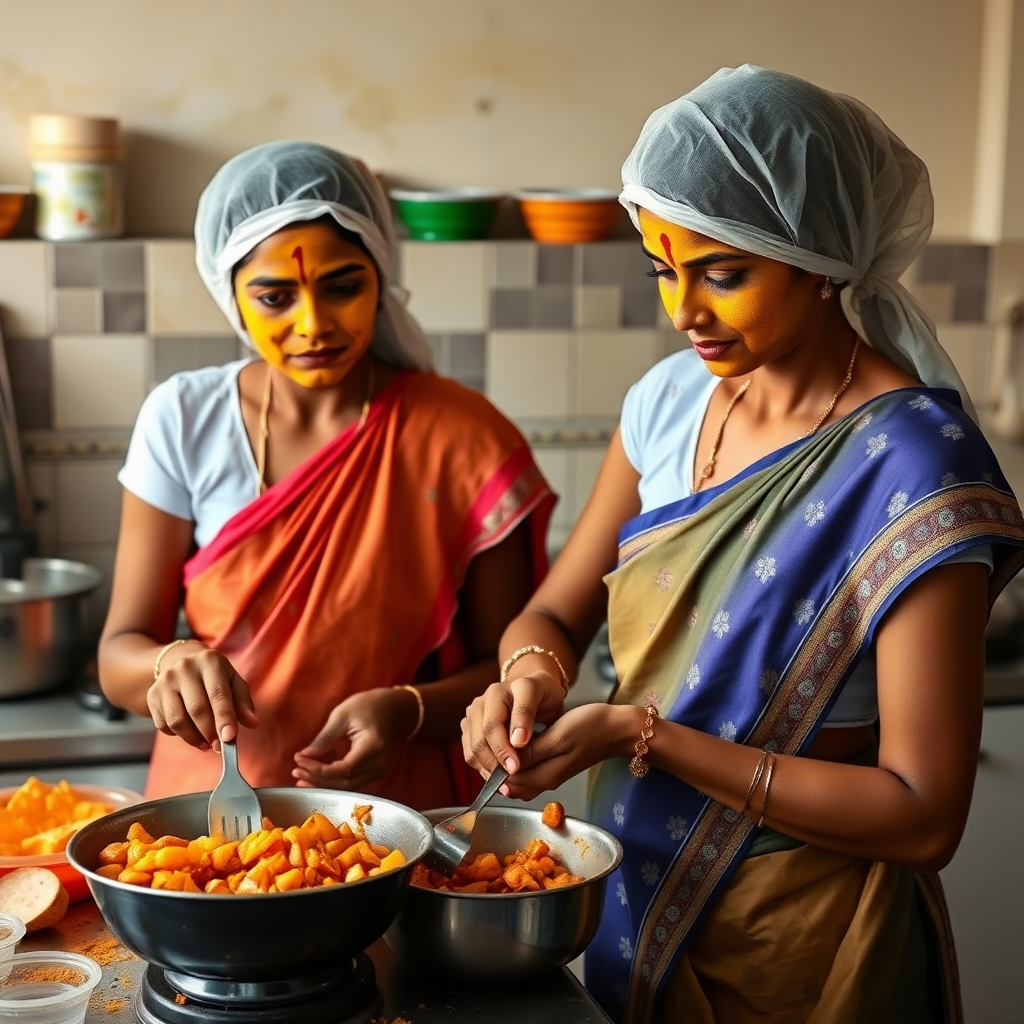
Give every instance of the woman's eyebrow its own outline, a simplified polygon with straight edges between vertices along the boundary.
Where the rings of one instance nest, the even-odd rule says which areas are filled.
[[[296,278],[284,277],[261,277],[254,278],[246,283],[247,288],[286,287],[295,286],[297,282]],[[318,281],[329,281],[355,273],[366,269],[366,265],[361,263],[352,263],[343,265],[317,278]]]
[[[744,258],[744,254],[731,252],[714,252],[683,262],[682,267],[687,268],[695,268],[721,262],[740,260]],[[645,255],[657,262],[666,263],[665,257],[656,255],[647,250],[645,246],[640,246]]]

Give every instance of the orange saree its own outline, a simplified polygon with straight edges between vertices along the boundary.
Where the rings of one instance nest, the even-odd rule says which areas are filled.
[[[333,707],[352,693],[414,681],[428,656],[435,665],[434,678],[444,678],[464,666],[463,645],[456,629],[457,596],[472,557],[503,540],[522,521],[529,520],[536,585],[547,569],[544,540],[554,498],[519,431],[478,394],[433,373],[403,372],[378,396],[362,429],[352,426],[227,522],[218,535],[185,565],[185,612],[194,636],[225,654],[252,689],[260,726],[239,731],[238,746],[241,771],[254,786],[291,786],[294,754],[314,739]],[[389,771],[373,791],[420,809],[466,803],[479,779],[465,767],[459,742],[419,739],[394,745]],[[221,774],[220,754],[199,751],[175,737],[157,735],[146,792],[148,798],[212,789]]]

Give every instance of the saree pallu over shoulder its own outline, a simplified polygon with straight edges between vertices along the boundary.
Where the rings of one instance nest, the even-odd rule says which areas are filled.
[[[805,752],[893,601],[919,576],[956,552],[989,543],[993,553],[990,601],[1024,562],[1024,524],[1020,508],[983,436],[950,390],[906,389],[881,396],[814,436],[777,451],[725,484],[637,518],[621,533],[619,566],[608,576],[610,643],[619,681],[613,703],[656,703],[662,717],[738,743],[787,754]],[[745,818],[664,772],[654,771],[638,783],[617,758],[602,765],[591,788],[591,816],[619,837],[627,851],[597,937],[587,951],[587,982],[614,1018],[640,1024],[652,1019],[661,991],[690,939],[743,857],[757,829]]]
[[[185,613],[196,637],[225,654],[252,689],[260,723],[256,730],[242,730],[238,742],[241,768],[253,785],[292,785],[293,756],[319,732],[332,708],[350,694],[412,681],[429,655],[443,677],[464,664],[463,646],[456,627],[457,596],[472,558],[529,522],[535,582],[546,572],[544,536],[554,498],[519,431],[478,394],[431,373],[400,374],[375,400],[363,429],[350,428],[240,512],[185,566]],[[473,780],[453,744],[425,739],[395,745],[390,772],[375,791],[420,808],[463,800]],[[219,757],[193,749],[175,738],[159,736],[154,753],[147,796],[209,789],[219,777]]]

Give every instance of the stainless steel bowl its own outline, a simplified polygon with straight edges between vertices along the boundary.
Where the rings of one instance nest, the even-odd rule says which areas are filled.
[[[0,698],[44,691],[70,683],[82,669],[90,654],[89,596],[100,584],[102,576],[98,569],[85,563],[55,558],[35,559],[24,559],[22,579],[0,579]]]
[[[138,820],[154,838],[170,833],[188,839],[207,833],[208,792],[146,802],[115,812],[83,827],[68,844],[67,860],[82,873],[111,932],[142,959],[170,971],[207,979],[256,982],[293,978],[340,965],[380,937],[398,910],[414,864],[431,847],[431,829],[424,816],[398,803],[370,795],[314,789],[267,788],[257,790],[264,813],[278,826],[299,824],[316,809],[334,822],[349,821],[356,804],[372,804],[372,815],[366,830],[370,840],[402,851],[408,862],[401,868],[357,882],[305,890],[245,896],[217,896],[134,887],[96,874],[99,853],[109,842],[124,841],[130,823]]]
[[[489,850],[501,857],[524,847],[533,838],[543,838],[572,873],[585,877],[583,883],[540,892],[503,895],[447,893],[411,886],[384,938],[400,957],[431,971],[503,979],[526,978],[567,964],[582,953],[597,931],[608,878],[622,858],[622,847],[615,837],[596,825],[568,816],[556,832],[541,823],[541,812],[533,809],[488,806],[480,814],[475,825],[470,856]],[[435,823],[459,811],[459,807],[425,811],[426,818]]]

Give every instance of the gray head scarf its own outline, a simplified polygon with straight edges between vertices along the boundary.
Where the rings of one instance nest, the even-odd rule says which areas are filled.
[[[932,228],[933,204],[926,166],[873,112],[857,100],[819,88],[799,78],[751,65],[719,70],[695,89],[651,114],[622,169],[623,188],[620,199],[639,229],[638,208],[732,246],[850,284],[842,293],[846,316],[871,346],[929,386],[956,388],[969,414],[975,415],[963,381],[937,340],[931,318],[897,280],[925,245]]]
[[[381,301],[371,351],[390,364],[428,370],[432,365],[431,351],[418,324],[406,309],[408,294],[393,281],[397,259],[397,247],[388,200],[376,179],[361,162],[318,144],[303,142],[275,142],[261,145],[235,156],[220,168],[200,197],[195,225],[196,265],[205,285],[240,337],[251,345],[237,308],[231,283],[234,266],[264,239],[290,224],[329,215],[342,227],[359,235],[376,264],[380,279]]]

